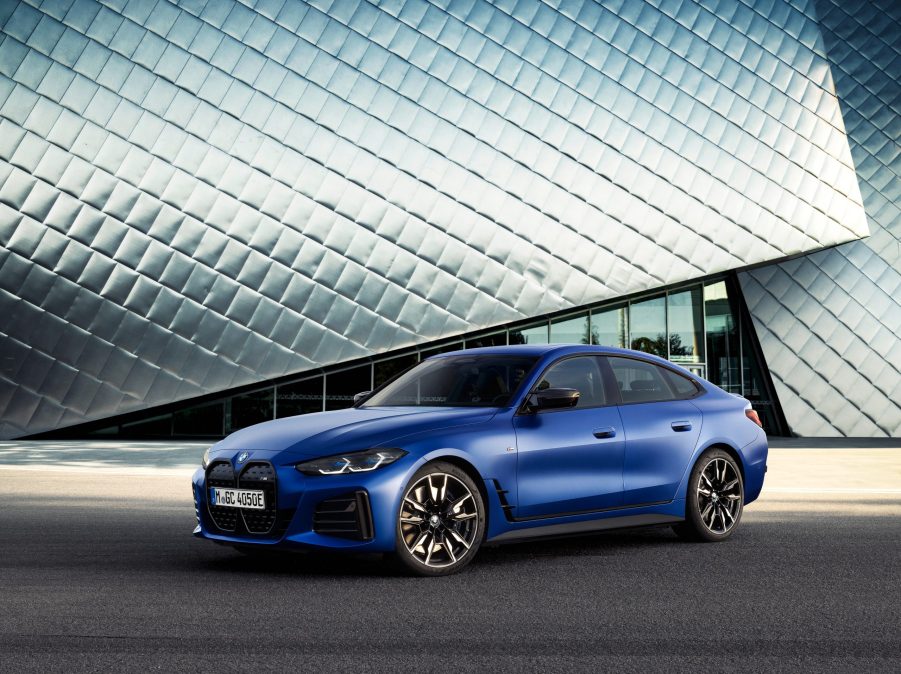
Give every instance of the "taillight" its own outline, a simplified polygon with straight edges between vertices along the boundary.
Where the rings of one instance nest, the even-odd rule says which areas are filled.
[[[758,414],[754,409],[748,407],[745,411],[746,416],[753,422],[757,425],[762,428],[762,424]]]

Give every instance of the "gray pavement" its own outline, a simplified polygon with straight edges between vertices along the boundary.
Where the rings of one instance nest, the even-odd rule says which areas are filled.
[[[67,471],[74,469],[93,470],[99,469],[130,473],[137,472],[167,473],[171,472],[190,473],[198,466],[205,451],[212,443],[179,441],[153,442],[102,440],[79,441],[0,441],[0,466],[14,466]]]
[[[178,449],[143,446],[130,463],[108,445],[69,449],[66,459],[49,468],[29,458],[49,448],[0,445],[0,671],[154,670],[158,669],[364,671],[580,670],[659,671],[665,670],[900,671],[901,653],[901,450],[894,448],[789,447],[773,449],[764,497],[747,509],[740,529],[728,543],[711,545],[681,543],[666,529],[638,530],[485,549],[462,575],[424,580],[400,576],[376,558],[300,556],[256,560],[191,537],[193,518],[188,477],[203,445]]]

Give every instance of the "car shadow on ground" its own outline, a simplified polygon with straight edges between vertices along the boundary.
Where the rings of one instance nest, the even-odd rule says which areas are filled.
[[[412,575],[397,564],[391,555],[317,552],[271,551],[241,551],[224,546],[219,546],[215,557],[207,557],[199,562],[205,571],[239,575],[252,574],[329,577],[408,577]],[[525,559],[563,557],[609,557],[666,546],[681,545],[680,541],[668,527],[650,527],[567,537],[545,538],[539,540],[501,545],[484,545],[470,565],[472,569],[519,563]]]

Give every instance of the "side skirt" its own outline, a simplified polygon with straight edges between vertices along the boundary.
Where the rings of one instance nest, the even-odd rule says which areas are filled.
[[[647,513],[592,520],[552,524],[507,531],[487,540],[486,543],[504,543],[539,538],[574,535],[613,529],[677,523],[685,519],[681,517],[662,514]]]

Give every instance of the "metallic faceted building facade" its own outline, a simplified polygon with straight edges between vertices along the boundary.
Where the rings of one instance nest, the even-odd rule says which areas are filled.
[[[815,5],[858,176],[871,233],[867,239],[741,275],[743,288],[779,397],[793,432],[802,435],[901,436],[901,144],[901,2],[885,0],[817,0]]]
[[[117,0],[0,2],[0,436],[11,437],[59,428],[738,268],[800,255],[875,235],[861,245],[897,272],[898,263],[871,242],[897,225],[897,187],[861,168],[873,154],[875,172],[897,169],[897,114],[886,122],[854,89],[874,80],[865,70],[837,71],[836,55],[856,47],[822,3],[769,1],[445,2]],[[789,421],[799,433],[823,430],[802,420],[816,401],[791,389],[792,356],[814,371],[819,361],[784,333],[818,335],[801,314],[784,316],[769,299],[784,275],[803,304],[816,295],[791,267],[821,258],[804,257],[743,275],[743,285]],[[889,427],[859,425],[873,391],[854,401],[835,433],[897,433]],[[894,155],[869,143],[868,118],[895,141]],[[891,352],[865,338],[875,358],[891,365]],[[855,326],[838,305],[829,310],[838,325]],[[889,78],[897,60],[868,64]],[[889,327],[898,310],[883,306],[879,321]],[[848,294],[859,294],[834,275],[828,278]],[[778,307],[793,307],[779,291]]]

